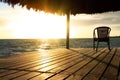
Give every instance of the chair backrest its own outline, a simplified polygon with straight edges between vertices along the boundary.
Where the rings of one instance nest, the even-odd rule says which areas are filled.
[[[93,34],[95,39],[96,38],[97,38],[101,41],[107,41],[109,39],[109,35],[111,30],[111,28],[104,26],[100,27],[98,27],[94,29],[94,34]]]

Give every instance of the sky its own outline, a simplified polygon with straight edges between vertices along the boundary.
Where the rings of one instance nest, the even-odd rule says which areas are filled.
[[[32,9],[28,10],[24,7],[18,6],[14,6],[14,8],[4,3],[1,3],[0,1],[0,39],[9,39],[34,38],[65,38],[66,36],[66,15],[60,15],[56,14],[46,13],[42,11],[37,12]],[[92,38],[93,36],[93,29],[100,26],[107,26],[111,28],[112,30],[110,34],[110,36],[120,36],[120,11],[116,11],[118,12],[110,12],[99,14],[83,14],[71,15],[70,18],[70,38]]]

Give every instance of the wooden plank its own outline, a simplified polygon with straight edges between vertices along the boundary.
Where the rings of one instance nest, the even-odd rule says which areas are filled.
[[[37,64],[37,62],[32,64],[33,65],[28,65],[23,67],[24,69],[27,68],[27,69],[30,68],[38,67],[39,65],[39,68],[38,69],[45,66],[55,64],[61,61],[64,61],[66,58],[69,59],[69,57],[74,57],[78,55],[71,56],[73,55],[70,53],[66,55],[64,55],[57,57],[48,58],[43,60],[39,60]],[[21,69],[21,68],[20,67],[20,69]]]
[[[6,71],[5,69],[0,69],[0,74]]]
[[[118,76],[118,80],[120,80],[120,65],[119,67]]]
[[[56,58],[51,58],[43,60],[39,60],[38,62],[31,65],[29,65],[19,68],[22,69],[20,68],[25,68],[31,70],[35,70],[45,67],[56,64],[57,63],[67,60],[69,60],[69,59],[74,57],[77,56],[76,54],[72,56],[72,54],[68,54],[66,55],[60,56]]]
[[[60,55],[64,55],[64,54],[62,54],[62,52],[59,52],[59,53],[61,53],[61,54],[58,55],[58,52],[55,52],[58,51],[59,49],[58,50],[50,50],[50,51],[45,51],[45,54],[49,54],[51,52],[52,54],[44,56],[44,55],[41,55],[42,54],[37,52],[37,53],[35,53],[33,52],[34,54],[31,53],[29,54],[29,52],[26,53],[26,54],[23,53],[23,54],[20,55],[17,55],[13,57],[10,57],[10,58],[4,60],[3,63],[5,64],[5,66],[2,66],[7,68],[9,68],[9,67],[13,66],[13,67],[17,65],[25,64],[25,63],[37,61],[36,60],[43,59],[49,56],[52,56],[52,57],[54,56],[56,57]],[[65,53],[67,53],[69,51],[65,49],[60,49],[61,50],[63,51],[64,50]],[[12,65],[6,65],[6,64],[12,64]],[[0,60],[0,63],[2,64]],[[54,53],[52,53],[53,51]],[[6,62],[4,63],[4,61]],[[29,55],[31,55],[29,56]],[[14,57],[16,57],[14,58]],[[43,53],[42,53],[43,54]],[[57,54],[56,54],[57,53]],[[36,54],[36,55],[35,55]],[[56,55],[57,55],[57,56]],[[31,58],[32,58],[32,59]],[[5,64],[6,63],[6,64]],[[0,67],[1,67],[1,66]]]
[[[91,59],[90,56],[84,55],[84,59],[82,61],[78,61],[78,62],[72,65],[72,64],[68,66],[63,70],[50,78],[50,80],[54,80],[59,79],[57,78],[63,79],[69,75],[70,74],[71,74],[76,71],[80,69],[82,69],[82,67],[87,65],[88,63],[92,61],[92,57]],[[95,54],[91,56],[96,57],[99,56],[97,55],[99,54]]]
[[[105,54],[103,54],[103,50],[102,52],[95,53],[97,54],[100,55],[94,58],[93,56],[93,60],[88,64],[81,69],[70,75],[67,79],[68,80],[76,79],[77,80],[81,80],[85,78],[83,77],[85,77],[97,66],[102,59],[104,59]],[[101,53],[102,53],[102,54],[101,55]],[[101,58],[102,57],[104,58]]]
[[[93,78],[93,80],[100,80],[102,76],[104,73],[105,69],[106,69],[108,64],[112,57],[112,55],[109,55],[115,51],[116,50],[111,49],[113,50],[110,52],[109,51],[104,53],[105,54],[106,53],[107,54],[106,58],[103,59],[91,72],[83,79],[88,80],[89,80]]]
[[[36,72],[30,72],[24,75],[12,78],[10,79],[15,80],[27,80],[33,77],[40,75],[42,73]]]
[[[52,73],[44,73],[42,74],[29,79],[30,80],[44,80],[53,75]],[[57,80],[58,80],[58,79],[57,78]]]
[[[9,80],[13,78],[27,74],[29,72],[24,71],[21,71],[11,74],[0,77],[2,80]]]
[[[31,65],[31,63],[38,62],[39,60],[39,63],[41,59],[45,60],[44,57],[40,58],[38,58],[36,59],[36,57],[26,57],[25,59],[21,57],[21,58],[18,59],[20,60],[14,60],[17,62],[13,63],[11,62],[7,63],[7,62],[4,63],[6,65],[2,67],[11,68],[9,67],[15,68],[29,64]],[[60,58],[58,57],[60,56],[58,55],[63,56],[64,54],[61,54],[57,55],[51,56],[53,57]],[[68,51],[66,53],[66,49],[64,52],[65,52],[66,55]],[[27,62],[26,58],[29,59]],[[49,54],[48,53],[49,52],[45,53],[45,54]],[[9,64],[7,66],[5,63]],[[39,55],[40,54],[36,55],[39,56]],[[51,59],[51,57],[49,58]],[[46,59],[48,59],[47,57]],[[58,52],[57,51],[57,53],[58,53]],[[49,56],[50,56],[51,55],[49,55]],[[23,55],[23,57],[24,57],[24,56]],[[31,58],[32,58],[32,59],[31,60]],[[29,62],[29,60],[30,60],[30,61]],[[34,59],[34,58],[35,58],[35,59]]]
[[[118,80],[120,80],[120,59],[119,61],[119,65],[118,72],[117,76],[118,74]],[[118,56],[120,57],[120,48],[118,48],[118,53],[119,55]]]
[[[71,60],[72,58],[75,58],[79,56],[78,54],[74,54],[73,52],[69,52],[68,54],[63,55],[56,58],[47,59],[45,62],[45,63],[41,61],[43,64],[38,64],[38,65],[31,67],[28,66],[28,68],[27,68],[28,70],[36,70],[39,69],[40,70],[41,69],[43,71],[43,70],[47,70],[45,68],[49,69],[48,67],[51,67],[50,69],[52,68],[54,68],[55,65],[57,65],[58,66],[59,64],[64,62],[65,63],[67,61]],[[74,55],[73,54],[74,54]],[[53,67],[52,67],[53,66]]]
[[[105,73],[101,79],[102,80],[107,80],[105,79],[110,80],[111,79],[112,80],[116,80],[118,76],[117,77],[118,71],[119,66],[120,56],[118,56],[117,52],[118,54],[118,50],[116,50],[113,54],[115,53],[115,55],[114,55],[112,60],[110,64]],[[111,54],[112,56],[112,53]]]
[[[1,73],[0,72],[0,77],[2,77],[15,73],[19,71],[14,70],[6,70],[5,68],[5,71]]]
[[[84,60],[85,59],[86,59],[85,55],[86,55],[90,56],[94,54],[94,52],[92,51],[87,51],[83,56],[83,52],[78,52],[80,51],[76,52],[76,50],[73,52],[75,52],[81,56],[77,56],[79,57],[74,60],[70,61],[68,61],[68,62],[57,67],[49,71],[58,73],[67,69],[72,66],[73,66],[78,63]],[[81,53],[82,53],[82,54],[81,55]]]
[[[72,62],[74,60],[80,59],[80,57],[82,57],[82,55],[79,54],[76,54],[76,52],[72,52],[74,55],[70,55],[70,56],[66,57],[63,58],[63,59],[60,60],[57,60],[57,62],[49,66],[47,66],[45,68],[39,69],[40,71],[44,71],[45,70],[47,71],[47,70],[50,70],[56,67],[57,68],[57,67],[61,67],[62,65],[66,65],[68,63]],[[51,67],[50,69],[48,68]],[[58,61],[60,61],[58,62]],[[52,72],[54,72],[52,71]],[[52,67],[53,66],[53,67]],[[46,70],[47,69],[47,70]]]

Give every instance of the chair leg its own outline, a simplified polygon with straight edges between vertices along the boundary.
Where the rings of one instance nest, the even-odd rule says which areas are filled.
[[[95,51],[95,41],[93,41],[93,48]]]
[[[97,41],[96,52],[98,49],[99,41]]]
[[[110,42],[108,42],[108,49],[111,50],[110,47]]]

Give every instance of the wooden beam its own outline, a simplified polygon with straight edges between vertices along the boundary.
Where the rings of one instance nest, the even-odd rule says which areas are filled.
[[[70,12],[68,10],[67,15],[67,23],[66,36],[66,48],[69,49],[69,37],[70,27],[69,29],[70,25]]]

